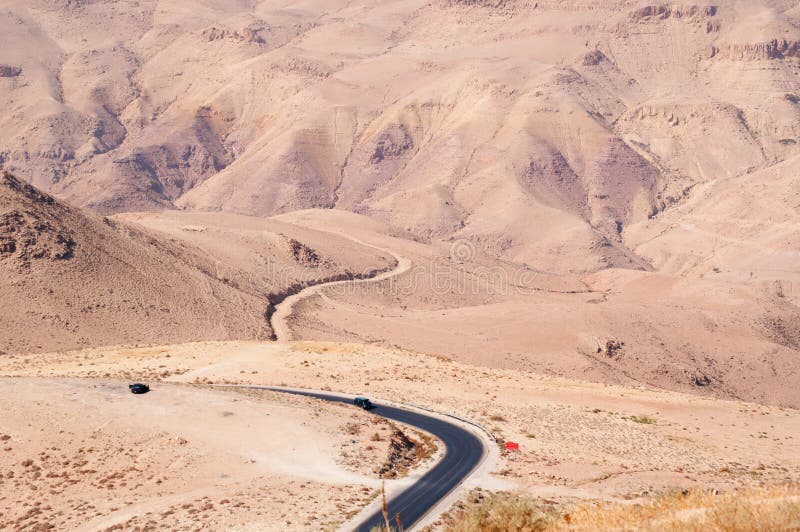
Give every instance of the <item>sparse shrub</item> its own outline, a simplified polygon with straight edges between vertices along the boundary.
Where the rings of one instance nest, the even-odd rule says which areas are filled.
[[[448,522],[445,529],[449,532],[496,532],[519,531],[542,531],[548,529],[555,517],[554,513],[539,506],[533,499],[505,493],[487,494],[479,491],[471,493],[470,500]]]

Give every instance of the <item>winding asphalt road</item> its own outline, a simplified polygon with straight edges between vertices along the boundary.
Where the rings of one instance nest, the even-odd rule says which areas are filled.
[[[469,431],[447,421],[411,410],[375,403],[376,407],[370,413],[412,426],[435,436],[446,446],[446,452],[442,460],[415,483],[388,501],[388,508],[393,524],[395,515],[399,513],[404,528],[409,529],[422,518],[476,469],[481,462],[487,450],[481,439]],[[241,387],[266,390],[305,396],[333,402],[352,404],[352,399],[336,395],[264,386],[249,385]],[[360,532],[368,532],[372,527],[381,526],[385,521],[378,510],[354,529]]]

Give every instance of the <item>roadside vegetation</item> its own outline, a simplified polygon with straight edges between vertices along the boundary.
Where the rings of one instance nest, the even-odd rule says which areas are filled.
[[[711,490],[690,490],[665,492],[643,502],[629,503],[585,503],[557,508],[530,498],[507,493],[489,493],[478,490],[471,492],[466,501],[461,503],[443,519],[444,529],[449,532],[478,532],[592,530],[662,530],[740,532],[756,530],[800,530],[800,486],[792,485],[772,488],[757,488],[721,493]]]
[[[534,499],[505,493],[490,493],[475,489],[469,496],[466,504],[461,505],[445,519],[445,531],[479,531],[490,532],[519,531],[537,531],[548,530],[557,520],[558,515],[556,511],[548,508]]]

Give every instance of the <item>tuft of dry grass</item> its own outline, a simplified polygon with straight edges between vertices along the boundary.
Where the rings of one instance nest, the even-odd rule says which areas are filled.
[[[392,524],[390,517],[389,512],[385,490],[385,483],[383,483],[381,488],[382,502],[381,512],[384,519],[384,525],[371,527],[370,532],[403,532],[404,528],[399,513],[395,515],[395,522],[396,526]]]
[[[559,511],[543,505],[532,498],[506,493],[486,494],[480,491],[472,492],[468,500],[444,519],[447,532],[574,531],[617,530],[640,530],[653,531],[672,530],[706,532],[748,532],[754,530],[800,530],[800,487],[791,485],[771,488],[755,488],[720,494],[713,490],[691,490],[667,492],[637,503],[584,503]]]
[[[648,416],[644,415],[640,416],[631,416],[627,419],[629,419],[634,422],[642,424],[656,424],[657,420]]]

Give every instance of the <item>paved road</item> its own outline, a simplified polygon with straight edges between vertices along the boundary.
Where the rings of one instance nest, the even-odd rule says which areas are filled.
[[[415,483],[388,501],[388,509],[394,525],[394,516],[398,512],[403,525],[407,530],[428,513],[439,501],[445,497],[475,470],[481,461],[486,451],[483,441],[471,432],[447,421],[411,410],[376,403],[376,408],[371,413],[418,428],[437,437],[446,447],[445,456],[438,464]],[[321,393],[298,391],[265,386],[245,386],[249,388],[263,389],[312,397],[328,401],[352,404],[352,399]],[[355,529],[361,532],[368,532],[372,527],[379,526],[385,522],[379,511],[369,517]]]

